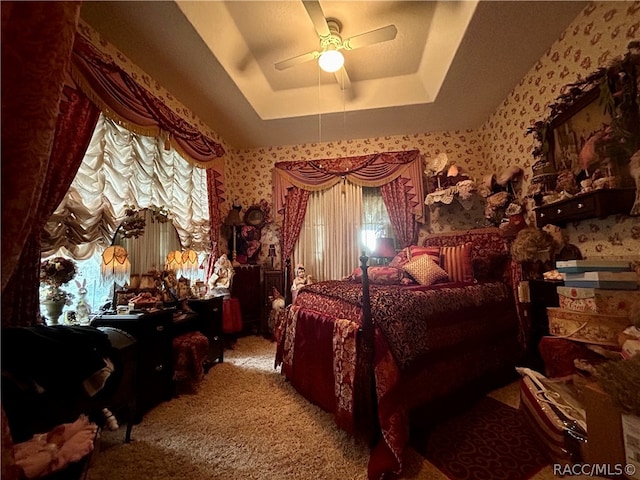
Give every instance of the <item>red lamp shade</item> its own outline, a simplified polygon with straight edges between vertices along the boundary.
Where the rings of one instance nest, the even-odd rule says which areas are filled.
[[[389,258],[393,258],[396,254],[393,238],[382,237],[377,239],[375,251],[371,255],[372,257]]]

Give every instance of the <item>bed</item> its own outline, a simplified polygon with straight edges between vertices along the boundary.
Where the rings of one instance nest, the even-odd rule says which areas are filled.
[[[300,394],[333,415],[338,426],[355,435],[365,436],[372,445],[367,477],[378,480],[401,472],[403,452],[409,441],[411,418],[470,386],[481,387],[496,378],[513,373],[524,352],[525,326],[520,323],[514,296],[514,275],[518,270],[510,261],[508,244],[496,227],[428,236],[422,245],[405,248],[387,268],[366,267],[366,257],[362,258],[362,266],[346,280],[318,282],[301,289],[294,304],[288,307],[276,330],[277,349],[275,366],[281,366],[281,372]]]

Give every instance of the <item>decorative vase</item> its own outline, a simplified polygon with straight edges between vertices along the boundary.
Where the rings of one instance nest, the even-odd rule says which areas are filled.
[[[41,305],[45,308],[46,312],[47,323],[51,325],[58,325],[58,320],[62,313],[65,304],[65,300],[46,300],[41,302]]]

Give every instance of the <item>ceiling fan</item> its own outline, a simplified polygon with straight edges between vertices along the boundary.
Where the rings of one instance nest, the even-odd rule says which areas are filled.
[[[326,18],[318,0],[304,0],[303,4],[320,38],[320,50],[306,53],[274,64],[277,70],[284,70],[302,63],[318,59],[322,69],[329,72],[334,72],[341,89],[349,89],[351,85],[348,75],[343,65],[344,59],[339,50],[353,50],[374,44],[392,40],[396,37],[397,29],[394,25],[389,25],[342,40],[340,35],[341,23],[335,18]],[[326,66],[325,61],[331,62],[332,57],[338,61],[335,65]]]

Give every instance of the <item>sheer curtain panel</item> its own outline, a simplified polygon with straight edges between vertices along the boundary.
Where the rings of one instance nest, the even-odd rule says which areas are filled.
[[[305,265],[306,272],[311,275],[315,281],[334,279],[340,279],[350,274],[359,261],[362,251],[360,235],[362,219],[362,187],[346,182],[341,182],[328,189],[310,193],[306,214],[293,254],[293,264],[301,263]]]

